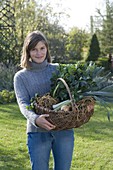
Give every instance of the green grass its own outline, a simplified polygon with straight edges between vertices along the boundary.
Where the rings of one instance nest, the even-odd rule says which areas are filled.
[[[83,126],[79,128],[75,129],[75,144],[73,157],[72,166],[71,170],[113,170],[113,116],[111,113],[111,119],[110,123],[107,119],[106,112],[104,108],[100,108],[97,104],[95,107],[95,112],[94,114],[88,123]],[[0,105],[0,170],[30,170],[30,164],[26,143],[26,121],[25,119],[20,112],[18,108],[17,104],[8,104],[6,105]],[[50,170],[52,170],[53,161],[51,156],[50,165]]]

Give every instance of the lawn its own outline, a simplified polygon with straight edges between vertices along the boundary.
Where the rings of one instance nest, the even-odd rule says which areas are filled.
[[[106,111],[102,106],[101,108],[97,105],[96,104],[94,114],[88,123],[81,127],[76,129],[74,129],[75,133],[75,144],[73,157],[72,166],[71,170],[113,170],[113,116],[111,112],[111,120],[110,122],[107,120]],[[6,105],[0,105],[0,170],[30,170],[30,166],[29,157],[27,152],[26,141],[26,120],[21,114],[17,105],[18,104],[8,104]],[[51,156],[50,165],[50,170],[52,170],[53,161]]]

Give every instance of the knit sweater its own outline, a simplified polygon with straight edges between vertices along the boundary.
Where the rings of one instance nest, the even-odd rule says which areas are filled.
[[[43,95],[49,92],[51,87],[51,82],[50,80],[52,76],[52,72],[56,72],[57,75],[57,68],[58,64],[56,64],[48,63],[46,59],[43,63],[39,64],[32,62],[31,65],[32,66],[31,69],[23,69],[17,72],[14,77],[14,89],[19,107],[21,112],[25,117],[27,120],[27,133],[30,132],[47,131],[39,127],[35,124],[36,119],[39,115],[36,114],[31,110],[26,109],[26,105],[27,107],[30,103],[30,99],[35,96],[36,93],[40,94],[38,95]]]

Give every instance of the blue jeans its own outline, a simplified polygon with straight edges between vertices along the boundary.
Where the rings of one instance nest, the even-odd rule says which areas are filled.
[[[70,130],[55,131],[45,132],[40,132],[28,133],[28,148],[31,162],[32,170],[49,170],[49,163],[50,153],[52,149],[52,152],[54,160],[54,170],[69,170],[71,166],[72,157],[74,144],[74,133],[72,129]]]

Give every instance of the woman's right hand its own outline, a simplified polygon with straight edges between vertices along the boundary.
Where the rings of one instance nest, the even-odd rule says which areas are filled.
[[[40,115],[36,120],[36,125],[49,131],[50,130],[54,129],[55,127],[56,126],[50,123],[50,122],[46,120],[47,119],[45,118],[50,116],[47,114],[43,114],[45,115]]]

